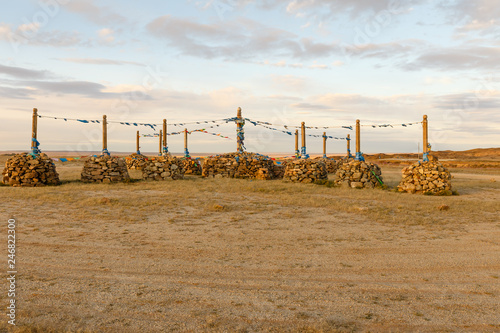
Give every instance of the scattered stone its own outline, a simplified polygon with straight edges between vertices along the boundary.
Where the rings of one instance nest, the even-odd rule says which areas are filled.
[[[342,159],[338,165],[338,168],[335,175],[335,182],[337,185],[341,185],[345,187],[358,188],[373,188],[377,186],[381,186],[382,178],[382,173],[379,166],[370,162]]]
[[[126,158],[127,169],[133,169],[142,170],[147,163],[149,159],[145,156],[141,154],[134,153],[127,157]]]
[[[285,169],[285,173],[283,179],[285,181],[297,182],[306,183],[311,183],[318,180],[323,180],[328,178],[325,163],[322,161],[310,159],[296,159],[288,162]]]
[[[440,194],[451,195],[451,182],[450,184],[451,174],[433,155],[433,158],[427,162],[421,162],[419,161],[408,167],[405,167],[402,171],[402,179],[400,183],[397,187],[399,192],[415,193]]]
[[[143,169],[143,173],[142,178],[145,180],[176,180],[184,178],[184,171],[183,162],[179,158],[168,155],[166,156],[157,157],[153,160],[149,161]]]
[[[437,208],[441,211],[446,211],[450,209],[451,208],[447,205],[443,204],[444,205],[441,205]]]
[[[7,160],[3,172],[3,183],[6,184],[17,187],[35,187],[50,185],[60,185],[59,175],[53,162],[45,153],[35,156],[25,153],[22,154],[16,154]]]
[[[202,172],[202,177],[214,177],[258,179],[274,179],[274,163],[269,157],[258,154],[245,152],[243,153],[231,153],[219,155],[212,157],[206,158],[203,163]]]
[[[86,160],[81,175],[81,181],[87,183],[110,183],[121,182],[130,180],[125,160],[122,158],[105,155],[97,157],[93,156]]]

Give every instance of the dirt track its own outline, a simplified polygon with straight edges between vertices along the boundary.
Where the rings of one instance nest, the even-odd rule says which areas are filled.
[[[193,177],[179,182],[106,185],[85,185],[71,182],[58,187],[39,189],[0,188],[3,204],[0,210],[3,221],[12,215],[18,219],[19,296],[19,324],[29,328],[118,332],[207,331],[305,331],[309,332],[392,331],[500,331],[499,301],[500,289],[500,224],[498,220],[500,187],[491,175],[456,174],[454,185],[464,195],[449,197],[414,196],[379,190],[351,190],[314,185],[284,184],[280,181],[210,180]],[[59,166],[63,176],[71,180],[77,165]],[[384,169],[388,183],[397,183],[397,169]],[[436,209],[444,203],[450,207],[446,212]],[[2,304],[6,304],[6,293],[2,293]]]

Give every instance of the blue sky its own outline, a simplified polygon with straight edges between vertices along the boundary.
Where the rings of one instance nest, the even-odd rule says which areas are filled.
[[[243,0],[157,1],[25,0],[5,4],[0,15],[0,150],[27,150],[29,146],[32,107],[38,108],[41,115],[85,119],[101,119],[105,113],[109,120],[159,123],[166,117],[170,124],[233,117],[240,106],[246,118],[270,122],[283,129],[282,125],[332,126],[353,125],[358,118],[363,125],[419,122],[425,113],[429,116],[431,145],[438,150],[499,146],[500,138],[500,24],[500,7],[495,1],[357,0]],[[100,125],[41,118],[39,122],[39,138],[42,150],[101,150]],[[422,138],[420,125],[382,128],[363,127],[362,152],[416,152]],[[249,150],[261,152],[293,152],[293,138],[283,133],[246,124],[246,145]],[[226,152],[235,150],[236,142],[196,132],[190,136],[190,152]],[[109,130],[109,150],[117,152],[135,151],[135,127],[112,125]],[[235,124],[223,124],[208,130],[235,138]],[[170,151],[182,152],[184,139],[180,136],[170,136]],[[329,140],[328,153],[345,152],[345,141]],[[321,152],[321,138],[309,137],[308,152]],[[142,138],[142,151],[157,151],[156,139]],[[342,137],[354,132],[339,128],[326,129],[328,135]],[[152,134],[153,130],[141,126],[142,134]],[[199,129],[199,124],[186,125],[189,130]],[[309,130],[308,134],[322,134],[323,130]],[[184,128],[170,126],[169,131],[178,131]]]

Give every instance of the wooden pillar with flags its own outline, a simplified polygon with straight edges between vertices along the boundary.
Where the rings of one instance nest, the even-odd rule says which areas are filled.
[[[326,150],[327,140],[326,132],[324,132],[322,138],[323,136],[323,158],[327,158]]]
[[[107,155],[109,156],[110,154],[107,148],[107,116],[105,115],[103,115],[103,129],[102,127],[103,133],[103,140],[102,151],[102,155]]]
[[[424,115],[422,124],[423,126],[423,161],[426,162],[428,161],[429,146],[428,137],[428,119],[427,115]]]
[[[159,156],[162,156],[162,151],[163,132],[164,131],[160,130],[159,135]]]
[[[186,158],[188,158],[190,157],[188,149],[188,133],[189,135],[187,128],[185,128],[184,133],[184,154]]]
[[[163,142],[162,155],[166,155],[168,154],[167,137],[167,120],[165,119],[163,119]]]
[[[136,153],[140,155],[141,154],[140,151],[140,135],[139,131],[137,131],[136,138]]]
[[[245,122],[242,116],[242,111],[241,107],[238,107],[237,112],[236,122],[237,126],[237,152],[239,153],[243,153],[244,149],[244,126]]]
[[[32,125],[32,129],[31,146],[31,150],[33,155],[38,155],[40,152],[38,148],[39,144],[37,140],[37,128],[38,112],[37,108],[33,108]]]
[[[361,151],[360,146],[361,148],[360,135],[360,121],[358,118],[356,121],[356,154],[355,159],[359,161],[365,161],[365,160]]]
[[[299,143],[299,131],[298,128],[295,132],[295,156],[296,158],[300,158]]]
[[[351,152],[350,146],[351,144],[350,134],[347,134],[347,158],[348,158],[352,157]]]
[[[309,158],[306,151],[306,134],[305,129],[306,131],[305,122],[302,122],[301,125],[302,146],[301,149],[301,157],[302,159],[306,159]]]

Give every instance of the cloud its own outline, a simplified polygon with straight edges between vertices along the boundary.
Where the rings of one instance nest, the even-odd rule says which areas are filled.
[[[23,99],[27,100],[30,99],[34,99],[31,97],[32,91],[33,90],[28,89],[18,88],[4,87],[0,86],[0,97],[7,99]]]
[[[331,108],[331,107],[324,105],[319,104],[303,103],[293,103],[295,104],[291,104],[291,107],[299,109],[316,110],[330,110]]]
[[[145,66],[145,65],[137,62],[129,61],[115,60],[111,59],[97,58],[62,58],[57,60],[68,62],[83,64],[102,65],[128,65]]]
[[[401,65],[402,68],[408,70],[418,70],[428,68],[446,71],[447,70],[474,70],[481,69],[490,71],[500,68],[500,47],[491,47],[468,45],[445,48],[438,48],[428,51],[422,53],[414,60]]]
[[[111,9],[107,7],[102,7],[95,4],[93,0],[72,0],[67,3],[63,8],[69,11],[77,14],[82,16],[89,21],[97,24],[102,26],[106,26],[110,24],[124,24],[128,22],[127,18],[117,13]]]
[[[461,32],[478,31],[485,33],[497,33],[500,29],[500,7],[497,0],[456,0],[439,3],[438,7],[448,12],[448,16],[450,23],[456,24],[460,24],[460,27],[456,29]]]
[[[4,74],[13,77],[23,79],[40,79],[47,78],[52,76],[51,72],[44,70],[35,70],[18,67],[9,66],[1,65],[0,63],[0,74]]]
[[[227,20],[206,24],[196,22],[167,15],[158,18],[147,24],[147,29],[153,36],[167,41],[170,47],[178,49],[181,54],[209,59],[220,59],[236,61],[255,61],[255,57],[262,57],[273,56],[281,58],[285,56],[298,59],[314,59],[331,55],[336,49],[336,45],[332,43],[321,43],[308,38],[302,38],[288,31],[282,29],[270,27],[249,19],[243,18],[231,21]]]
[[[435,108],[447,110],[462,110],[470,112],[485,109],[500,109],[500,91],[490,91],[483,94],[472,92],[468,92],[444,95],[434,97],[433,106]]]

